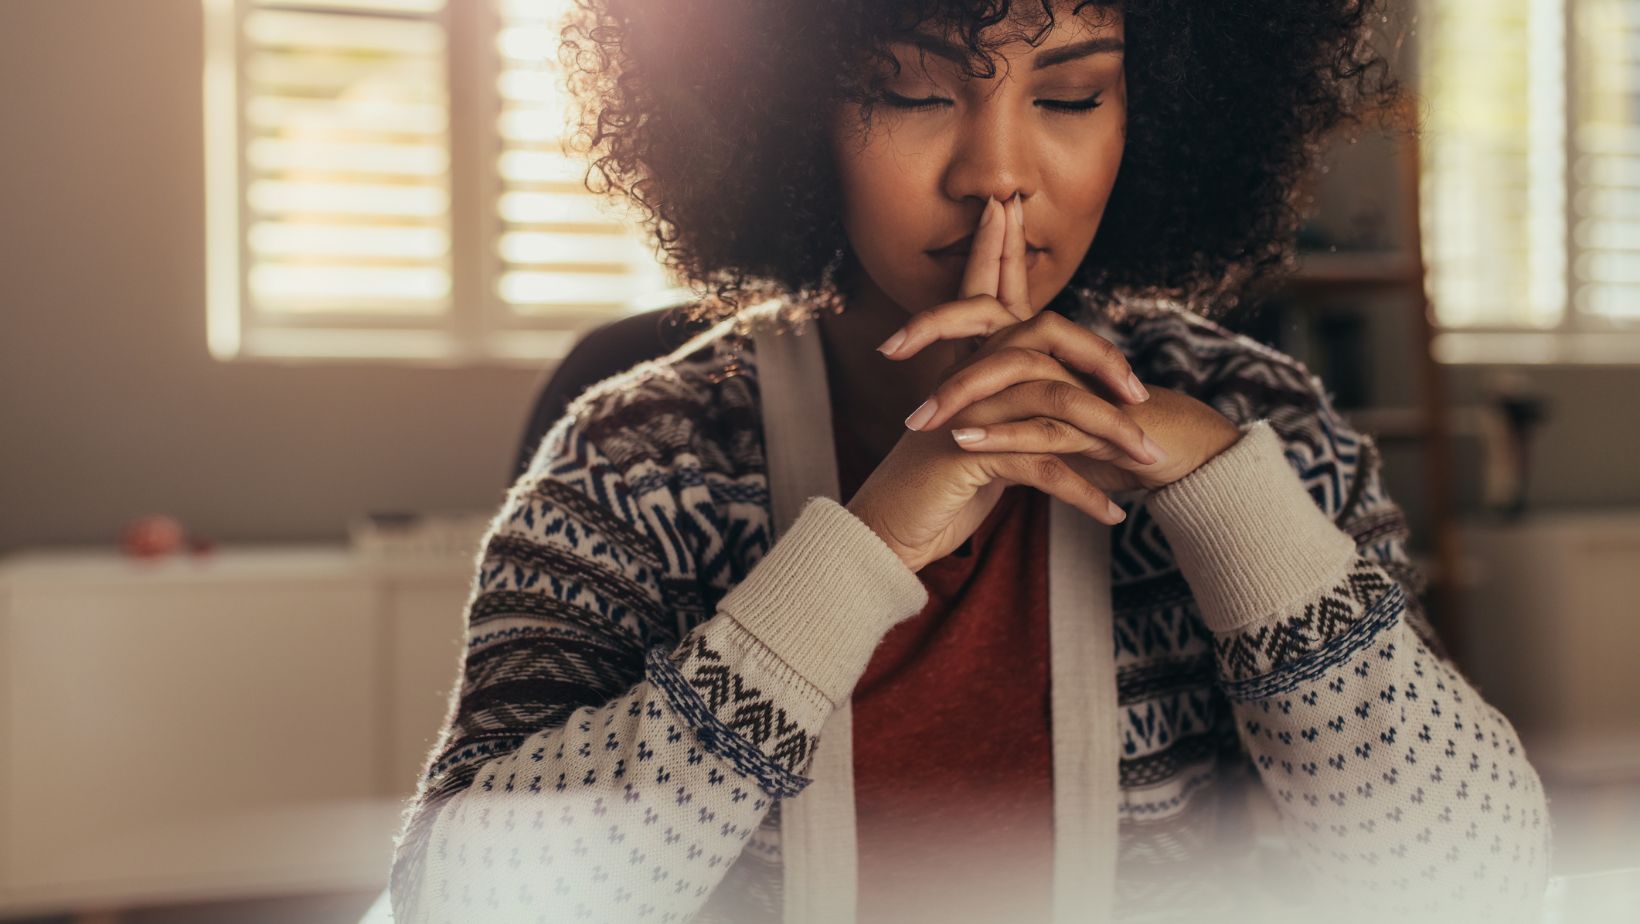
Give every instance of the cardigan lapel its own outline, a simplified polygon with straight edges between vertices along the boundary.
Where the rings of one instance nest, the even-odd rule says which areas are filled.
[[[1118,753],[1108,527],[1055,498],[1050,505],[1049,575],[1052,735],[1054,783],[1054,921],[1062,923],[1110,918],[1115,873]],[[819,494],[840,501],[827,374],[818,329],[807,320],[795,327],[779,323],[780,301],[752,317],[774,539],[785,533],[808,499]],[[853,775],[851,702],[844,702],[823,725],[810,774],[812,782],[802,793],[779,804],[784,886],[783,924],[853,924],[857,899],[857,842]]]
[[[818,327],[805,322],[800,329],[782,328],[777,316],[754,329],[760,400],[775,539],[784,534],[809,498],[820,494],[841,502],[831,426],[830,400]],[[784,875],[784,924],[853,924],[856,907],[856,837],[854,805],[851,704],[845,701],[828,719],[817,738],[810,784],[799,795],[780,802],[781,845]]]
[[[1050,498],[1049,553],[1050,682],[1054,788],[1053,920],[1057,924],[1110,919],[1114,903],[1119,763],[1117,705],[1109,547],[1111,528],[1056,498]]]

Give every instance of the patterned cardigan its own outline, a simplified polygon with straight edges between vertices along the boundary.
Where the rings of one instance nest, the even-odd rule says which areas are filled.
[[[870,530],[831,498],[813,498],[780,541],[772,543],[754,342],[725,321],[668,355],[596,384],[571,404],[508,493],[483,541],[465,614],[466,644],[444,722],[395,846],[390,892],[396,921],[779,921],[781,912],[780,801],[802,792],[826,716],[847,698],[884,631],[921,610],[927,591]],[[1451,664],[1423,615],[1404,515],[1384,492],[1376,444],[1335,411],[1323,386],[1299,361],[1166,302],[1100,320],[1142,380],[1199,398],[1242,427],[1244,438],[1181,481],[1119,502],[1129,515],[1112,529],[1111,558],[1121,761],[1116,909],[1122,919],[1267,904],[1276,911],[1324,900],[1334,913],[1531,920],[1547,879],[1549,826],[1543,792],[1512,728]],[[1266,578],[1288,560],[1314,562],[1304,577]]]

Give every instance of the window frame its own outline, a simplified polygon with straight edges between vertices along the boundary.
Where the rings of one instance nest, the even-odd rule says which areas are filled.
[[[496,42],[504,21],[499,2],[446,0],[440,12],[416,19],[439,23],[445,35],[451,293],[448,311],[419,326],[402,316],[327,311],[281,321],[256,313],[249,290],[247,267],[252,266],[245,223],[247,179],[243,25],[253,0],[201,0],[204,14],[203,90],[205,157],[207,346],[212,357],[224,362],[323,363],[448,367],[539,367],[563,358],[590,329],[632,314],[696,299],[688,287],[667,287],[627,301],[623,311],[566,312],[537,318],[519,318],[495,288],[505,264],[498,248],[502,226],[496,207],[506,184],[498,164],[505,142],[496,124],[503,105],[497,82],[504,64]],[[339,11],[326,6],[324,13],[391,18],[392,12]],[[271,0],[294,11],[313,10],[296,0]]]

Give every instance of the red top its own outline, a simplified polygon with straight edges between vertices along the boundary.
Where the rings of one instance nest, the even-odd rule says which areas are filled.
[[[858,844],[858,924],[921,922],[1046,922],[1051,916],[1053,806],[1047,584],[1047,495],[1025,485],[1010,485],[966,545],[918,572],[930,596],[921,613],[892,627],[874,653],[853,694],[853,752]],[[848,501],[868,475],[872,462],[833,418],[842,499]]]

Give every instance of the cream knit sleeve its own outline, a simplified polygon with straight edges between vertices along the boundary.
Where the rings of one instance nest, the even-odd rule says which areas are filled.
[[[691,545],[662,540],[684,532],[685,504],[667,479],[648,479],[641,490],[566,416],[512,490],[486,536],[466,615],[466,645],[448,716],[396,845],[390,887],[395,920],[407,924],[449,921],[688,920],[702,908],[774,802],[803,791],[826,718],[848,695],[887,628],[921,610],[927,590],[868,526],[830,498],[815,498],[710,615],[678,637],[679,600],[694,593],[693,564],[678,553]]]
[[[1242,439],[1187,477],[1154,493],[1149,502],[1214,637],[1218,682],[1233,707],[1237,730],[1309,881],[1267,883],[1269,895],[1348,920],[1535,921],[1547,879],[1550,834],[1543,790],[1513,728],[1440,653],[1419,607],[1418,583],[1407,556],[1405,519],[1383,491],[1374,446],[1323,405],[1322,418],[1278,432],[1267,418],[1246,425]]]

